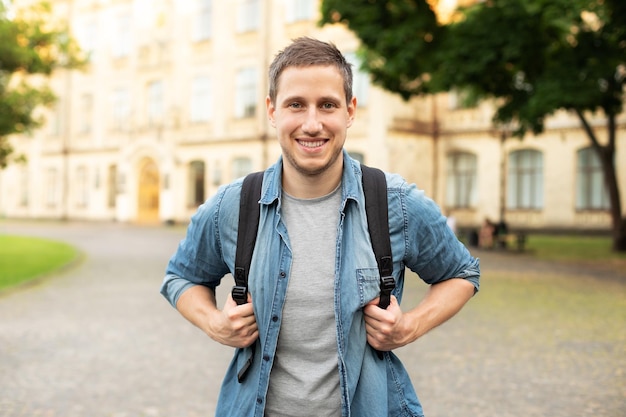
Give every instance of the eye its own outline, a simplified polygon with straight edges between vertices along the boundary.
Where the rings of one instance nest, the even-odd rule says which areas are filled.
[[[302,104],[298,102],[293,102],[288,105],[289,108],[298,109],[302,108]]]
[[[338,107],[335,103],[329,102],[324,102],[321,107],[326,110],[330,110],[334,109]]]

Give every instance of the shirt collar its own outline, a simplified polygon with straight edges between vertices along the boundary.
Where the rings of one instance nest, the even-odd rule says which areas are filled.
[[[361,179],[362,173],[360,165],[357,161],[350,157],[347,151],[344,148],[343,153],[344,163],[342,177],[342,199],[344,203],[349,199],[357,201],[362,193]],[[282,189],[282,171],[283,159],[282,155],[275,164],[270,167],[265,171],[260,202],[262,204],[270,205],[280,198]]]

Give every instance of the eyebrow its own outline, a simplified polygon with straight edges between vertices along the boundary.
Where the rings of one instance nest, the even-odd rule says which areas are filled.
[[[322,96],[316,101],[321,102],[328,102],[339,103],[344,102],[341,98],[334,96]],[[306,100],[303,96],[299,96],[297,95],[295,96],[288,96],[282,100],[281,99],[281,103],[284,103],[296,101],[306,101]]]

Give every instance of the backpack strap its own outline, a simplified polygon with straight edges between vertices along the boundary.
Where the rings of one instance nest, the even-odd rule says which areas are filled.
[[[387,185],[384,172],[376,168],[361,165],[363,186],[365,197],[365,206],[369,232],[380,275],[380,296],[379,307],[385,309],[389,306],[391,293],[395,287],[395,281],[393,277],[393,265],[388,223]],[[256,241],[259,221],[260,207],[258,201],[260,197],[263,178],[263,171],[250,174],[243,181],[240,199],[240,206],[235,266],[235,285],[232,290],[232,297],[239,305],[247,303],[248,279],[252,255]],[[378,356],[382,359],[382,352],[377,352]]]
[[[393,262],[389,232],[388,213],[387,186],[384,172],[376,168],[372,168],[361,164],[363,186],[365,198],[365,207],[372,246],[378,266],[380,278],[380,297],[378,306],[384,310],[390,305],[391,293],[395,287],[395,281],[393,277]],[[376,351],[379,358],[383,359],[383,352]]]
[[[238,224],[238,231],[235,264],[235,285],[232,290],[232,296],[238,305],[247,303],[248,283],[248,279],[252,255],[256,240],[258,228],[260,210],[259,201],[263,178],[263,171],[247,175],[243,181],[240,198],[240,208]]]
[[[235,264],[235,272],[234,276],[235,284],[232,289],[232,297],[238,305],[247,304],[248,284],[248,279],[250,268],[252,255],[256,241],[259,222],[260,209],[259,200],[261,192],[263,177],[263,171],[250,174],[245,177],[242,186],[240,197],[240,206]],[[256,342],[250,348],[249,357],[238,373],[237,377],[239,384],[243,382],[253,361],[255,352]]]
[[[380,298],[379,307],[385,309],[387,308],[390,302],[391,291],[395,288],[395,282],[393,276],[393,264],[391,246],[389,234],[387,191],[386,181],[384,172],[378,169],[361,165],[363,174],[362,178],[365,197],[365,206],[368,224],[368,228],[380,275]]]

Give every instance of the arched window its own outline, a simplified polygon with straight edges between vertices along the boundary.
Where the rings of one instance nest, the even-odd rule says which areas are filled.
[[[543,209],[543,156],[541,152],[534,150],[520,150],[511,153],[509,156],[507,189],[507,207],[511,209]]]
[[[188,207],[196,207],[205,202],[205,162],[200,160],[190,161],[188,175]]]
[[[580,149],[577,153],[577,168],[576,191],[576,210],[605,210],[609,209],[610,205],[602,170],[601,161],[599,157],[592,147]]]
[[[474,154],[465,152],[454,152],[447,155],[446,194],[446,206],[452,208],[469,208],[476,205],[477,197],[477,159]]]

